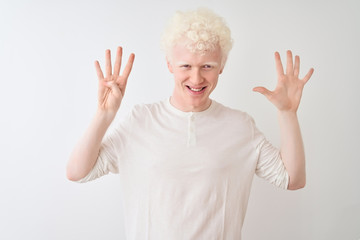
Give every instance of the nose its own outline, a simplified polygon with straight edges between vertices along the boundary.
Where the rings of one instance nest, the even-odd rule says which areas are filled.
[[[200,84],[204,81],[204,79],[201,73],[201,70],[196,68],[192,70],[191,77],[191,83],[195,86],[199,85]]]

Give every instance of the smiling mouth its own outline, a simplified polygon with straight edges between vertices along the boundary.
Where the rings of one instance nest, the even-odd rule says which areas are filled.
[[[200,88],[193,88],[187,85],[185,86],[190,90],[194,92],[199,92],[203,91],[206,87],[207,86]]]

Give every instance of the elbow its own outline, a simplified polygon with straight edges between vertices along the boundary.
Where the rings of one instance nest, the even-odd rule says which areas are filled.
[[[66,178],[71,181],[76,181],[80,179],[77,179],[77,178],[71,171],[67,169],[66,172]]]
[[[306,180],[304,179],[300,181],[290,181],[288,186],[288,190],[298,190],[304,188],[306,184]]]
[[[80,180],[78,178],[68,171],[66,171],[66,178],[71,181],[75,181],[73,182]]]
[[[80,180],[81,178],[72,167],[68,165],[66,168],[66,178],[71,181],[75,182]]]

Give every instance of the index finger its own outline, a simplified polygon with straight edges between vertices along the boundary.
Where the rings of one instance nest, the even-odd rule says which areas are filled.
[[[122,76],[126,78],[128,78],[129,75],[131,71],[133,64],[135,56],[135,54],[131,53],[133,54],[130,54],[128,61],[123,72]]]
[[[278,76],[280,76],[284,75],[284,73],[283,66],[281,61],[280,54],[277,52],[275,52],[275,60],[276,68]]]
[[[127,84],[127,80],[132,68],[135,56],[133,53],[129,56],[129,57],[128,61],[126,65],[122,75],[117,83],[119,84],[121,89],[124,90]]]

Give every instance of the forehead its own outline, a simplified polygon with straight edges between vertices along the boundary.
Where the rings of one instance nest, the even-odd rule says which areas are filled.
[[[212,62],[216,62],[220,63],[221,61],[221,50],[219,46],[216,47],[213,51],[209,52],[202,53],[198,52],[193,52],[188,49],[185,44],[179,43],[172,48],[171,54],[171,58],[174,62],[183,61],[181,62],[197,63]]]

